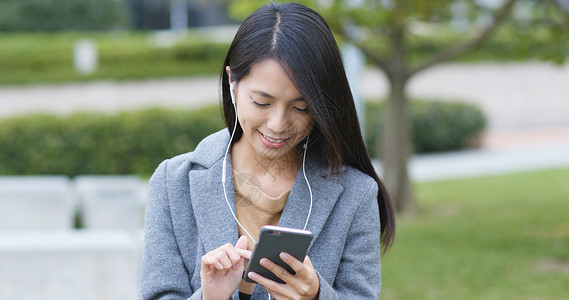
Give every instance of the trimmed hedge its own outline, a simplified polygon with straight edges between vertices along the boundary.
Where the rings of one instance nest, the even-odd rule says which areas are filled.
[[[100,113],[76,113],[67,117],[48,115],[31,115],[0,119],[0,175],[31,174],[62,174],[70,176],[85,174],[131,174],[150,175],[161,160],[193,150],[204,137],[224,127],[222,116],[218,106],[214,105],[195,110],[153,108],[119,113],[111,115]],[[417,152],[443,151],[460,149],[472,145],[484,128],[485,120],[480,110],[472,106],[460,103],[426,102],[413,101],[411,107],[413,122],[413,138]],[[370,154],[374,157],[378,138],[378,127],[381,123],[382,102],[368,102],[366,113],[367,144]]]
[[[459,102],[418,101],[410,101],[410,109],[412,124],[412,140],[415,153],[425,153],[457,150],[477,146],[481,135],[486,126],[486,119],[481,110],[475,106]],[[366,145],[371,156],[377,157],[378,143],[381,139],[381,131],[384,101],[366,102],[365,128],[366,132]]]
[[[112,33],[74,33],[30,33],[24,34],[0,33],[0,85],[46,83],[95,80],[100,79],[110,79],[114,80],[168,77],[181,77],[218,74],[222,68],[223,61],[230,43],[221,43],[209,41],[203,34],[191,32],[186,35],[172,36],[172,45],[162,47],[158,41],[161,37],[151,33],[118,32]],[[73,62],[73,50],[75,43],[83,39],[90,39],[97,45],[99,65],[94,73],[87,75],[78,74],[74,69]]]
[[[51,0],[47,1],[43,0],[0,0],[0,31],[57,31],[66,30],[70,31],[85,30],[105,30],[129,27],[131,22],[127,5],[126,0]]]
[[[60,117],[49,115],[30,115],[0,120],[0,175],[26,174],[61,174],[72,176],[83,174],[151,174],[161,160],[193,150],[204,137],[224,127],[219,107],[215,106],[191,111],[156,108],[125,112],[112,115],[97,113],[77,113],[67,117]]]

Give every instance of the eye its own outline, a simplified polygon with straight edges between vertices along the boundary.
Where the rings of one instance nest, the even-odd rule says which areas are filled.
[[[304,113],[309,113],[309,108],[305,108],[295,107],[293,108],[299,112]]]
[[[270,104],[262,103],[255,101],[252,97],[251,99],[252,103],[256,106],[260,108],[264,108],[268,106]]]

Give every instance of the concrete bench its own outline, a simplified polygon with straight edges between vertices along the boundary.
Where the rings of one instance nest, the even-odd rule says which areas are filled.
[[[0,232],[0,299],[37,300],[64,300],[69,299],[96,300],[103,299],[137,300],[142,241],[140,233],[129,233],[125,231],[101,231],[75,230],[77,231]]]
[[[71,188],[70,180],[64,176],[0,176],[0,231],[5,230],[34,230],[43,229],[48,230],[69,229],[73,228],[76,205]]]
[[[79,201],[79,208],[82,219],[83,226],[88,229],[114,229],[137,230],[143,228],[144,212],[144,206],[146,194],[146,185],[140,178],[133,176],[77,176],[74,181],[74,185]]]

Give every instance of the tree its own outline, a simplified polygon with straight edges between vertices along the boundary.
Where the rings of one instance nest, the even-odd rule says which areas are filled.
[[[413,213],[416,209],[407,167],[412,151],[409,112],[409,102],[406,94],[407,84],[413,76],[437,64],[468,55],[480,58],[497,57],[503,59],[525,59],[536,58],[564,62],[569,52],[569,0],[354,0],[300,1],[321,13],[337,36],[358,46],[370,62],[386,74],[390,88],[385,111],[381,148],[385,184],[399,211],[405,213]],[[237,0],[233,5],[233,11],[243,12],[266,1]]]

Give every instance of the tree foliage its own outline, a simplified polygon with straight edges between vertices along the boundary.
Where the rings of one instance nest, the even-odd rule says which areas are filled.
[[[405,56],[410,66],[410,72],[417,72],[432,65],[434,58],[438,59],[434,63],[444,62],[448,60],[468,58],[490,60],[494,58],[501,60],[510,59],[515,60],[538,59],[563,63],[569,54],[569,0],[385,0],[302,0],[295,1],[317,10],[326,20],[340,41],[356,42],[374,64],[387,61],[392,54],[391,38],[397,27],[401,27],[405,38]],[[230,3],[230,14],[236,19],[242,20],[257,8],[269,2],[265,0],[237,0]]]
[[[503,49],[507,49],[517,59],[543,59],[561,63],[567,59],[569,44],[569,0],[355,0],[306,0],[300,2],[318,11],[327,21],[337,36],[358,46],[370,62],[384,72],[389,82],[390,91],[384,115],[382,147],[385,185],[400,211],[411,212],[416,210],[408,174],[407,165],[412,150],[409,105],[406,93],[407,84],[414,75],[435,65],[467,55],[472,55],[492,49],[498,56]],[[235,13],[251,11],[266,1],[238,0],[233,5]]]

